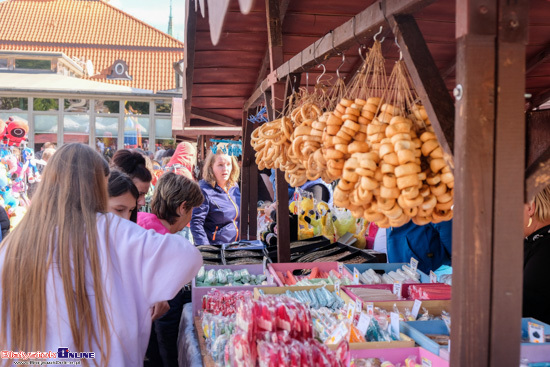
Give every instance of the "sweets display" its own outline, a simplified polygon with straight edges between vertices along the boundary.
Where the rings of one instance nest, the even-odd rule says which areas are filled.
[[[396,281],[403,283],[420,283],[420,275],[409,266],[405,265],[400,269],[379,275],[374,269],[370,269],[360,274],[360,282],[363,284],[392,284]]]
[[[451,299],[451,287],[446,284],[427,284],[423,285],[419,284],[417,285],[413,285],[409,287],[409,298],[413,299],[426,300],[442,300]]]
[[[205,313],[227,316],[235,313],[237,308],[237,303],[240,301],[249,300],[253,298],[253,294],[249,291],[227,292],[223,292],[213,289],[202,298],[202,308]]]
[[[352,283],[350,278],[332,270],[330,272],[322,271],[318,267],[314,267],[311,269],[300,269],[292,271],[289,270],[284,273],[280,271],[275,271],[280,281],[285,285],[305,286],[316,285],[334,285],[338,280],[343,285],[348,285]]]
[[[247,269],[233,271],[229,269],[217,269],[219,270],[211,269],[206,271],[203,265],[196,276],[196,286],[219,286],[250,285],[267,285],[266,281],[267,277],[263,274],[258,275],[250,274]]]
[[[297,300],[297,301],[307,305],[313,309],[318,309],[324,307],[328,308],[332,310],[338,310],[342,308],[345,304],[343,300],[334,292],[330,292],[324,286],[319,288],[306,290],[293,291],[287,290],[284,294],[289,297]],[[263,291],[259,289],[259,293],[263,295]]]

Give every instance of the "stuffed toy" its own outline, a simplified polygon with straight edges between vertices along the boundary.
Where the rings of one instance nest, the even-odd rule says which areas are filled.
[[[5,127],[2,131],[2,139],[5,144],[12,146],[16,145],[19,146],[21,142],[25,140],[29,129],[27,123],[23,121],[18,120],[14,120],[13,117],[10,117],[7,122]]]
[[[22,152],[23,164],[22,173],[26,174],[28,182],[31,183],[40,182],[41,178],[40,174],[36,166],[36,161],[34,158],[34,154],[32,149],[28,148],[24,148]]]

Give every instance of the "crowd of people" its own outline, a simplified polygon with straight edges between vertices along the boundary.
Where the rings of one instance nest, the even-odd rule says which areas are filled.
[[[52,155],[46,147],[41,155],[50,154],[28,211],[19,224],[0,244],[0,349],[19,351],[46,351],[66,347],[73,351],[96,353],[95,361],[82,364],[121,366],[178,366],[177,338],[183,305],[190,300],[187,286],[203,264],[197,245],[230,243],[239,239],[240,207],[239,164],[235,157],[225,154],[221,149],[209,151],[202,165],[201,179],[197,181],[195,166],[195,150],[190,143],[181,143],[163,163],[138,150],[118,150],[108,163],[100,153],[83,144],[72,143],[62,146]],[[549,323],[550,298],[539,289],[545,273],[545,265],[550,259],[550,187],[525,206],[524,314]],[[369,247],[386,251],[391,261],[408,261],[411,254],[421,260],[419,268],[425,272],[451,262],[451,222],[436,226],[408,225],[371,235]],[[311,191],[324,199],[330,187],[324,184]],[[150,211],[140,211],[147,202]]]

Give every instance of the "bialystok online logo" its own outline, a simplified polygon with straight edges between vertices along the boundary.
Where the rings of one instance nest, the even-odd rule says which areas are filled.
[[[95,352],[72,352],[66,347],[61,347],[63,348],[58,348],[57,352],[50,351],[46,352],[25,352],[1,351],[0,354],[2,359],[16,359],[23,360],[46,359],[95,359]]]

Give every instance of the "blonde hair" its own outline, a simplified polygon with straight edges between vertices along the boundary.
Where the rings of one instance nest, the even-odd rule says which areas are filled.
[[[55,153],[55,149],[53,148],[47,148],[43,151],[42,155],[42,159],[47,162],[53,155]]]
[[[539,221],[544,222],[550,219],[550,186],[547,186],[535,196],[534,200],[535,204],[535,210],[534,215]]]
[[[63,146],[53,155],[45,169],[31,206],[19,225],[7,236],[0,246],[5,255],[1,278],[2,294],[0,320],[0,350],[30,351],[43,350],[46,342],[47,302],[66,302],[68,319],[76,351],[90,350],[91,344],[106,346],[99,351],[102,362],[110,359],[110,329],[105,306],[106,302],[102,266],[98,248],[97,213],[107,213],[108,201],[106,181],[109,171],[106,161],[90,147],[82,144],[72,143]],[[63,292],[53,295],[46,292],[46,281],[52,269],[60,274]],[[91,304],[86,284],[92,284],[95,303]],[[88,365],[88,360],[83,360],[84,365]],[[103,235],[108,236],[108,231]]]
[[[217,149],[215,154],[210,150],[208,151],[207,156],[204,163],[203,170],[203,179],[207,182],[213,187],[215,187],[217,182],[213,171],[213,167],[216,157],[222,155],[227,155],[221,149]],[[240,175],[240,169],[237,160],[234,156],[229,156],[231,160],[232,164],[232,170],[229,178],[227,184],[227,188],[230,188],[236,185],[239,179]]]

